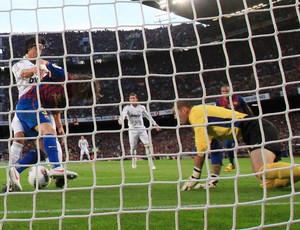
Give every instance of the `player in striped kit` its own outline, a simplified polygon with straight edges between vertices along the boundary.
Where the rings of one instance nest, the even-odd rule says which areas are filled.
[[[83,161],[83,157],[85,153],[86,154],[88,158],[88,160],[90,160],[90,156],[88,148],[89,146],[88,141],[83,137],[85,136],[81,136],[80,140],[78,141],[78,145],[80,149],[80,161]]]
[[[19,98],[30,90],[33,85],[36,85],[40,78],[40,76],[43,77],[46,73],[48,71],[45,65],[36,64],[38,56],[41,56],[43,50],[46,42],[43,38],[39,37],[37,40],[35,36],[33,36],[26,39],[25,44],[25,55],[23,59],[13,65],[12,69],[18,88],[19,94]],[[13,165],[21,159],[21,155],[24,144],[24,130],[16,114],[12,122],[12,127],[14,134],[14,140],[11,146],[10,151],[10,163]],[[12,168],[9,170],[10,178],[14,178],[16,182],[18,182],[19,176],[15,170]],[[21,186],[18,186],[14,189],[18,190],[22,190]],[[58,128],[58,133],[60,130]],[[19,183],[16,184],[20,185]]]
[[[38,121],[35,112],[29,113],[23,113],[19,110],[40,110],[39,115],[40,124],[51,124],[50,115],[44,108],[55,108],[66,107],[65,87],[61,82],[66,81],[65,80],[65,70],[53,64],[41,59],[39,64],[45,65],[47,68],[47,73],[41,80],[42,84],[40,84],[38,88],[36,85],[31,87],[25,94],[21,96],[17,108],[17,115],[27,136],[38,136]],[[52,146],[45,147],[45,140],[49,137],[44,137],[43,142],[42,147],[44,147],[43,151],[48,155],[50,162],[55,167],[50,170],[50,176],[54,178],[64,178],[65,172],[68,179],[74,179],[77,177],[77,173],[64,169],[57,158],[57,148],[52,141]],[[68,82],[66,85],[69,100],[72,99],[76,100],[80,98],[91,98],[93,94],[90,83],[89,82],[83,83],[72,83]],[[13,185],[21,190],[22,189],[19,178],[19,173],[28,167],[19,167],[18,169],[14,168],[11,168],[10,178]],[[23,160],[19,162],[20,166],[23,164],[33,164],[37,162],[37,151],[29,153]],[[96,95],[99,95],[100,86],[98,81],[95,81],[95,87]],[[86,76],[79,76],[73,79],[76,80],[80,80],[82,79],[87,80]],[[72,76],[68,74],[68,80],[73,80]],[[59,82],[59,84],[49,84],[49,83]],[[49,153],[49,148],[50,150],[50,156]]]
[[[157,131],[160,131],[160,128],[151,116],[146,110],[145,106],[138,104],[138,99],[137,94],[131,93],[129,96],[130,105],[126,105],[123,109],[119,119],[118,120],[119,124],[122,125],[126,116],[128,120],[129,134],[130,153],[132,157],[132,168],[136,168],[137,158],[136,159],[138,139],[140,139],[144,145],[146,154],[148,158],[151,169],[156,169],[152,159],[150,148],[150,144],[149,139],[143,119],[143,114],[150,121]]]
[[[45,39],[39,37],[36,41],[36,37],[32,36],[25,40],[25,54],[23,59],[16,63],[12,67],[12,71],[14,75],[18,89],[19,93],[18,98],[19,98],[31,88],[33,84],[37,83],[40,75],[43,75],[43,70],[44,66],[36,65],[36,58],[41,55],[43,50],[46,43]],[[13,164],[20,160],[23,147],[25,142],[23,138],[24,136],[24,131],[22,126],[19,120],[15,114],[12,123],[12,127],[14,134],[14,139],[12,144],[10,148],[10,163]]]
[[[231,96],[232,102],[232,107],[231,105],[229,97],[230,91],[230,87],[228,86],[222,86],[221,88],[221,92],[224,96],[220,98],[218,98],[215,102],[216,105],[219,106],[229,109],[233,108],[236,111],[250,115],[253,115],[252,111],[250,108],[241,96],[235,94]],[[229,160],[229,163],[225,169],[226,172],[230,172],[233,169],[235,169],[234,158],[234,151],[229,150],[231,151],[226,151],[226,154]],[[227,149],[234,148],[235,144],[233,140],[226,140],[225,143]]]

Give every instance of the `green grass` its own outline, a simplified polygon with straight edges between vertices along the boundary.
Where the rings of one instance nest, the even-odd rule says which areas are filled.
[[[21,174],[23,192],[5,193],[0,194],[0,223],[3,229],[145,229],[232,229],[258,228],[262,225],[270,225],[282,222],[281,226],[275,226],[271,229],[286,229],[287,224],[292,223],[288,228],[293,229],[300,229],[300,214],[299,201],[300,183],[295,185],[295,191],[290,187],[282,189],[271,189],[265,194],[259,186],[258,180],[251,174],[250,159],[239,159],[239,169],[229,172],[222,172],[222,177],[217,188],[208,190],[196,190],[180,192],[180,174],[182,170],[182,178],[186,179],[191,175],[193,160],[163,160],[155,161],[157,169],[151,174],[147,161],[138,161],[137,169],[131,169],[131,161],[99,161],[93,164],[76,162],[68,164],[68,168],[77,172],[79,176],[75,181],[69,181],[65,189],[56,189],[53,181],[45,190],[34,190],[27,181],[27,171]],[[1,164],[0,169],[0,181],[3,185],[6,181],[6,164]],[[238,171],[244,175],[237,180],[234,179]],[[203,172],[202,179],[206,178],[207,174]]]

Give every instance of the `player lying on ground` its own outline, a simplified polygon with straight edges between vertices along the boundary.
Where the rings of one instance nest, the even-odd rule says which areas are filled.
[[[295,183],[300,180],[300,166],[296,167],[289,163],[282,162],[278,162],[281,158],[281,150],[279,142],[271,142],[278,140],[278,132],[274,125],[268,121],[263,119],[261,121],[263,133],[260,128],[260,121],[256,118],[243,113],[235,112],[231,110],[215,106],[207,105],[198,105],[194,106],[188,101],[178,101],[176,105],[173,109],[177,115],[182,125],[189,124],[193,126],[197,151],[200,154],[194,158],[194,166],[201,169],[203,164],[204,159],[203,155],[208,149],[210,142],[214,139],[243,141],[247,145],[251,146],[250,151],[250,155],[253,172],[258,173],[257,176],[260,182],[261,187],[272,188],[289,187],[293,179]],[[192,180],[185,183],[181,190],[189,190],[195,186],[199,181]],[[262,142],[264,134],[265,143]],[[293,173],[291,176],[291,169]]]
[[[40,81],[46,84],[40,84],[39,87],[33,87],[22,97],[20,99],[17,106],[17,115],[27,136],[32,137],[38,135],[39,128],[38,125],[38,119],[35,112],[27,113],[21,111],[27,110],[34,111],[39,110],[39,120],[41,124],[45,123],[51,125],[50,115],[45,109],[40,106],[41,105],[48,109],[65,107],[67,99],[71,100],[76,100],[84,98],[88,100],[99,95],[100,88],[98,80],[94,82],[94,87],[91,86],[91,82],[81,82],[78,80],[91,80],[90,77],[79,75],[75,77],[68,75],[68,79],[66,84],[60,84],[65,81],[65,70],[46,61],[40,60],[49,70],[48,74]],[[74,179],[77,177],[77,173],[70,171],[64,169],[61,165],[58,158],[58,153],[56,140],[54,135],[48,135],[42,132],[43,140],[43,144],[42,146],[48,157],[50,164],[54,166],[50,171],[51,178],[64,177],[65,173],[68,179]],[[19,172],[14,167],[10,169],[10,177],[12,184],[22,190],[18,176]],[[60,82],[59,84],[51,84],[49,83]],[[34,157],[32,157],[33,165],[35,162]],[[51,144],[47,143],[47,148],[45,144],[48,140]],[[67,92],[67,97],[65,94],[65,89]]]

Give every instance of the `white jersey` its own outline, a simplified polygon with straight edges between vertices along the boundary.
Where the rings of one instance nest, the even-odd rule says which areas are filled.
[[[87,140],[85,139],[80,139],[78,143],[78,146],[83,149],[87,149],[89,145]]]
[[[21,75],[22,70],[31,68],[31,67],[35,66],[33,63],[26,59],[24,59],[16,63],[12,66],[12,71],[14,75],[18,89],[19,93],[19,98],[30,90],[31,87],[38,82],[38,76],[36,75],[31,76],[33,77],[27,78],[22,78]]]
[[[143,119],[143,115],[145,115],[150,122],[152,122],[153,125],[156,125],[156,123],[152,118],[148,112],[146,110],[145,106],[141,105],[137,105],[136,107],[132,105],[126,105],[123,109],[120,119],[121,119],[123,123],[124,120],[126,116],[128,120],[128,126],[130,129],[137,128],[145,128]]]

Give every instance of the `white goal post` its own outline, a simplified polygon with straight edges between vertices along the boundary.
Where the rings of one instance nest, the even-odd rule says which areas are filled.
[[[11,67],[25,56],[25,39],[31,36],[45,39],[46,43],[41,55],[30,60],[44,59],[56,64],[72,75],[89,75],[92,91],[92,103],[84,98],[73,101],[67,91],[68,80],[62,83],[65,89],[66,103],[63,108],[52,108],[48,111],[61,111],[65,134],[58,135],[63,151],[63,166],[78,173],[78,179],[69,181],[61,188],[56,188],[53,180],[45,189],[35,189],[27,182],[27,171],[20,173],[23,191],[4,191],[0,195],[0,226],[4,229],[18,228],[39,229],[67,229],[71,228],[86,229],[218,229],[261,229],[271,227],[296,229],[300,226],[299,201],[299,183],[292,183],[289,188],[269,190],[261,188],[250,166],[248,150],[243,144],[233,147],[236,165],[236,169],[230,172],[221,172],[218,187],[199,191],[180,191],[183,183],[187,181],[193,168],[192,157],[196,155],[194,135],[191,127],[182,125],[174,118],[173,108],[178,100],[198,101],[204,104],[215,104],[216,99],[221,97],[220,86],[230,86],[229,103],[234,108],[233,95],[240,95],[260,120],[264,118],[275,124],[279,132],[283,160],[297,167],[300,163],[300,49],[298,44],[300,36],[300,23],[299,2],[295,0],[232,0],[228,1],[214,0],[104,0],[57,0],[53,1],[35,0],[26,1],[0,0],[0,155],[0,183],[6,185],[9,179],[8,170],[15,165],[9,164],[10,147],[13,141],[12,122],[18,100],[17,86]],[[131,130],[126,122],[120,127],[118,120],[124,106],[130,104],[129,97],[132,92],[136,93],[140,102],[160,127],[160,132],[151,120],[143,119],[149,139],[150,152],[146,151],[140,140],[136,146],[137,158],[137,167],[133,168],[128,134]],[[208,152],[200,181],[206,184],[211,178],[210,155]],[[78,142],[82,135],[88,140],[90,157],[85,154],[81,160]],[[35,149],[34,138],[25,136],[26,144],[23,149],[23,158],[29,149]],[[94,82],[100,82],[101,90],[99,96],[94,93]],[[38,158],[38,163],[48,168],[48,164]],[[155,169],[146,161],[151,158],[155,164]],[[228,161],[225,157],[222,164],[227,165]],[[38,82],[32,84],[38,87],[42,84]]]

